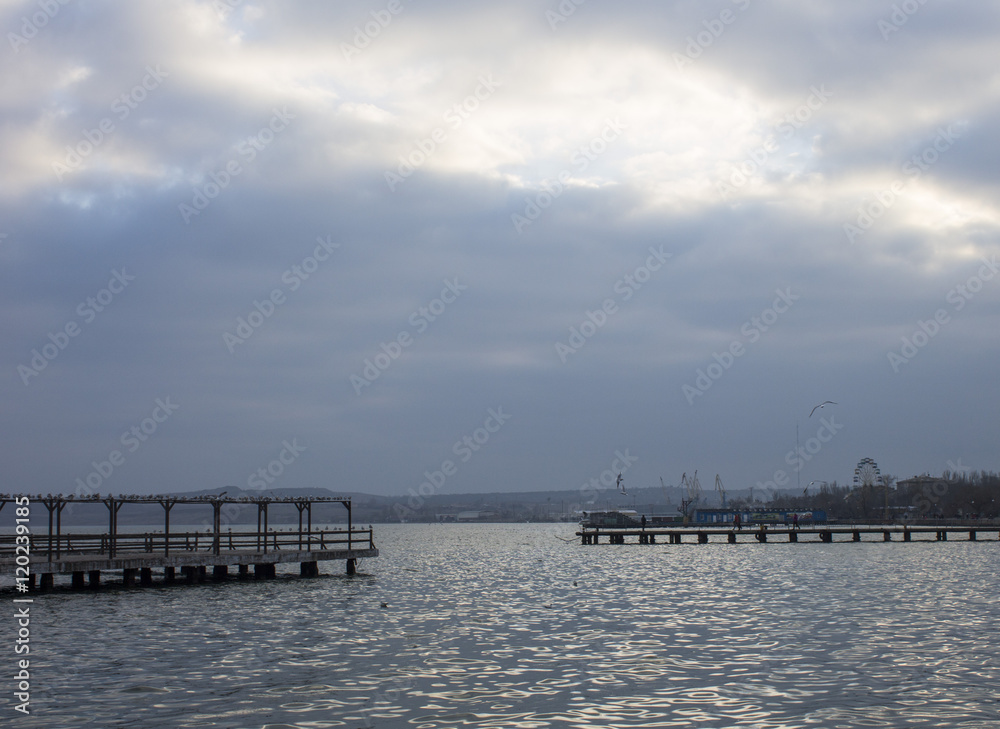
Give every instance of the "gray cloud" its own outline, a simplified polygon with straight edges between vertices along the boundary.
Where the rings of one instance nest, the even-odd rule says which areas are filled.
[[[815,6],[749,4],[690,64],[678,69],[674,55],[733,3],[608,6],[586,3],[553,30],[545,6],[407,3],[356,56],[342,50],[384,5],[242,3],[223,17],[206,1],[178,5],[70,3],[24,46],[1,54],[0,247],[4,461],[16,489],[68,493],[166,396],[180,407],[107,479],[103,490],[147,492],[239,484],[293,436],[307,448],[279,484],[404,494],[499,406],[513,416],[447,485],[446,491],[577,488],[626,447],[641,459],[629,472],[633,485],[675,483],[683,471],[719,472],[732,490],[772,478],[799,436],[809,437],[811,405],[830,397],[843,430],[802,470],[802,479],[847,480],[865,455],[898,476],[940,471],[949,459],[995,470],[996,389],[993,385],[1000,280],[983,278],[970,298],[954,295],[997,253],[995,91],[989,45],[998,20],[993,9],[924,7],[884,41],[876,23],[892,9],[850,2],[820,11]],[[896,373],[888,357],[941,308],[949,319]],[[864,205],[898,179],[903,189],[855,241],[843,232]],[[358,395],[350,380],[402,333],[412,340]],[[962,135],[918,176],[902,167],[955,123]],[[715,188],[770,139],[778,145],[727,200]],[[79,308],[123,269],[136,278],[90,321]],[[107,117],[114,127],[61,179],[53,168]],[[691,404],[683,391],[736,343],[745,349]],[[786,136],[778,125],[824,83],[834,94]],[[282,303],[235,347],[224,340],[277,290]],[[614,310],[563,363],[558,349],[610,300]],[[385,178],[437,131],[438,138],[404,181],[391,188]],[[306,277],[288,273],[315,253],[318,235],[340,245]],[[765,330],[751,322],[773,305],[779,289],[800,297]],[[466,288],[432,320],[422,312],[456,278]],[[490,74],[501,84],[458,115],[446,116]],[[23,367],[50,342],[58,351],[26,385]],[[533,201],[547,203],[520,234],[511,219]],[[671,256],[636,287],[652,246]],[[16,31],[32,3],[7,8],[0,25]],[[611,142],[592,146],[610,118],[625,126]],[[81,330],[59,350],[60,332],[73,323]],[[201,192],[206,207],[184,217]],[[267,133],[276,111],[289,118]]]

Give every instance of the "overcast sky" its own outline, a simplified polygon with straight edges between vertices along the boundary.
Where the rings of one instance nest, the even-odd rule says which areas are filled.
[[[954,467],[999,470],[1000,158],[1000,7],[993,3],[764,0],[609,3],[590,1],[105,2],[1,2],[0,291],[3,492],[144,493],[206,488],[315,487],[403,496],[432,476],[425,493],[576,489],[607,471],[624,471],[626,486],[672,485],[696,468],[705,487],[719,474],[728,489],[851,479],[862,457],[900,478]]]

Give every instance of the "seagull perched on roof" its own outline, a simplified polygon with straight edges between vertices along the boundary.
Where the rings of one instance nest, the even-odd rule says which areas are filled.
[[[810,412],[809,417],[811,417],[815,410],[824,408],[827,404],[839,404],[835,402],[827,400],[820,404],[814,407]]]

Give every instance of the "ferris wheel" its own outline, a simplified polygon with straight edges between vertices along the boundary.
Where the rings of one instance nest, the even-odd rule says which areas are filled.
[[[871,458],[863,458],[858,464],[854,473],[854,487],[870,487],[882,485],[882,477],[877,463]]]

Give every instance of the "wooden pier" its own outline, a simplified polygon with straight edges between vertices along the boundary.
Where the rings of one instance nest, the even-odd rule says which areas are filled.
[[[793,527],[784,525],[735,529],[730,526],[713,527],[691,526],[668,528],[612,528],[586,527],[575,533],[584,545],[605,543],[612,544],[668,544],[725,542],[730,544],[773,541],[826,543],[839,542],[885,542],[898,541],[947,542],[951,533],[959,541],[1000,540],[1000,527],[976,524],[954,525],[831,525]]]
[[[246,498],[161,496],[73,497],[28,497],[32,512],[41,504],[48,510],[48,529],[44,534],[34,532],[0,536],[0,569],[4,575],[26,575],[29,587],[45,589],[53,588],[56,574],[71,575],[71,587],[99,587],[103,573],[120,570],[124,586],[153,584],[153,569],[162,569],[163,582],[196,582],[209,579],[221,582],[229,576],[229,568],[235,566],[239,577],[256,579],[274,578],[277,564],[299,562],[301,577],[319,576],[319,562],[344,560],[348,576],[356,573],[357,559],[378,557],[371,528],[353,528],[350,498]],[[110,514],[107,533],[62,533],[62,510],[70,504],[104,504]],[[164,531],[151,533],[121,532],[118,527],[118,513],[125,504],[158,504],[164,508]],[[170,532],[170,511],[177,504],[203,504],[213,509],[213,528],[208,532]],[[347,509],[347,529],[312,530],[312,505],[319,503],[340,503]],[[257,531],[223,531],[223,513],[228,505],[257,507]],[[268,507],[275,504],[293,504],[298,511],[298,530],[275,531],[268,526]],[[0,496],[0,512],[16,498]]]

